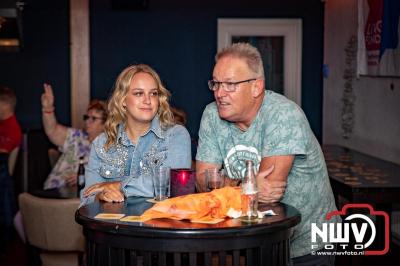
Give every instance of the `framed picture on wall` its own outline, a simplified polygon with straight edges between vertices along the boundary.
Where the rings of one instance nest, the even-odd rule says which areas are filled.
[[[221,19],[218,19],[218,50],[237,42],[247,42],[258,48],[261,54],[264,63],[265,79],[266,89],[275,91],[284,95],[301,106],[301,88],[302,32],[302,23],[301,19]]]

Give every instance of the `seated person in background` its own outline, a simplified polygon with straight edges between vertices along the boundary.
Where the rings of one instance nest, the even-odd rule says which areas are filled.
[[[11,151],[20,146],[22,139],[22,134],[20,126],[18,122],[14,113],[17,100],[14,91],[7,87],[0,85],[0,153],[5,153],[9,154]]]
[[[57,122],[54,112],[54,97],[51,85],[44,84],[44,92],[41,97],[43,126],[46,133],[52,143],[58,146],[62,154],[53,168],[44,184],[44,188],[47,189],[65,186],[74,186],[76,183],[76,179],[79,162],[79,157],[84,157],[84,161],[87,162],[90,149],[90,144],[104,129],[104,123],[107,118],[106,104],[102,101],[96,100],[91,101],[87,109],[87,113],[83,118],[85,122],[83,130],[79,129],[71,128],[62,125]]]
[[[246,43],[237,43],[224,49],[217,54],[212,79],[209,83],[209,88],[214,94],[215,100],[205,108],[201,121],[199,132],[199,144],[196,157],[197,180],[199,188],[205,190],[204,170],[208,168],[219,167],[223,164],[230,178],[235,179],[243,178],[245,169],[244,160],[252,160],[258,171],[257,180],[260,201],[269,203],[279,201],[292,205],[300,211],[302,217],[301,223],[297,225],[290,240],[292,265],[333,265],[334,256],[313,256],[310,246],[311,240],[311,223],[317,223],[320,228],[328,213],[336,210],[335,202],[330,184],[323,154],[319,144],[310,127],[306,117],[300,107],[280,94],[265,90],[265,79],[262,59],[258,49]],[[322,241],[316,243],[320,249],[324,247]],[[266,170],[274,166],[272,173],[268,174]],[[338,221],[336,215],[330,222]]]
[[[170,108],[172,113],[173,113],[174,121],[175,123],[180,125],[185,126],[187,121],[187,116],[185,112],[183,110],[176,107],[171,106]]]
[[[0,85],[0,252],[2,253],[5,249],[12,235],[12,224],[15,207],[13,184],[10,174],[10,169],[8,168],[9,156],[12,150],[19,147],[21,143],[22,137],[21,129],[14,113],[16,102],[16,95],[10,88]]]
[[[190,136],[185,127],[175,124],[168,100],[171,94],[162,84],[158,75],[149,65],[140,64],[127,67],[119,75],[116,81],[114,91],[108,104],[109,115],[105,125],[105,131],[92,144],[89,161],[86,171],[86,182],[82,200],[82,204],[86,204],[93,200],[93,195],[97,194],[99,199],[108,202],[119,202],[124,201],[124,197],[134,196],[153,197],[154,193],[152,177],[152,171],[155,166],[162,165],[174,168],[190,168],[191,162],[191,155]]]

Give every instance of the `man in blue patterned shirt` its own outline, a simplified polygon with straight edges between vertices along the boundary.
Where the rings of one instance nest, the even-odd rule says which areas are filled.
[[[301,108],[291,101],[281,95],[265,89],[263,64],[260,54],[256,48],[248,44],[238,43],[224,49],[216,55],[216,63],[213,73],[213,79],[209,81],[209,88],[214,92],[215,100],[206,107],[202,117],[199,133],[199,144],[196,157],[197,184],[200,190],[205,190],[204,170],[208,168],[219,167],[223,165],[230,179],[241,179],[245,172],[245,160],[252,160],[259,171],[257,177],[259,192],[259,200],[268,203],[280,201],[294,206],[301,212],[302,221],[295,229],[291,239],[291,257],[294,265],[333,265],[334,256],[312,256],[311,244],[317,244],[319,250],[324,247],[322,242],[311,243],[311,223],[315,223],[320,227],[329,212],[336,210],[334,200],[322,151]],[[269,171],[272,166],[273,170],[269,175]]]

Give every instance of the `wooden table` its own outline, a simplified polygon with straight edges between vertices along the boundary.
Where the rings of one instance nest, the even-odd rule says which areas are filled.
[[[100,220],[92,218],[100,212],[115,213],[123,213],[127,215],[139,215],[153,205],[144,198],[136,198],[132,197],[121,203],[105,203],[97,201],[81,208],[76,213],[76,221],[82,225],[86,236],[88,265],[137,265],[143,263],[143,265],[211,265],[216,263],[220,265],[227,263],[233,265],[288,265],[290,261],[290,255],[289,240],[294,226],[300,222],[301,218],[300,214],[294,207],[280,203],[272,205],[260,205],[259,210],[273,209],[278,215],[274,216],[267,216],[252,224],[242,222],[238,219],[228,219],[216,224],[208,224],[192,223],[188,221],[177,221],[169,219],[156,219],[141,223],[130,223],[117,220]]]
[[[390,204],[400,202],[400,165],[389,162],[346,148],[338,146],[328,145],[323,147],[326,162],[332,187],[336,197],[339,195],[345,198],[352,203]]]
[[[337,206],[340,210],[344,203],[365,203],[373,205],[375,210],[384,211],[390,216],[393,203],[400,203],[400,165],[386,161],[343,147],[331,145],[325,145],[323,149],[330,179],[331,184],[335,197]],[[383,229],[385,229],[384,220],[382,217],[376,217],[377,229],[377,246],[382,249],[385,242]],[[392,240],[390,229],[389,230],[389,241]]]

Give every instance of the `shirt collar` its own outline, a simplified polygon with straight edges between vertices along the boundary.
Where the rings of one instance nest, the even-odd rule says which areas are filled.
[[[152,132],[159,138],[164,139],[165,137],[165,132],[161,127],[158,115],[153,118],[149,130],[145,132],[141,137],[145,136],[150,133],[148,132]],[[132,144],[125,131],[125,123],[120,123],[118,126],[117,142],[122,144],[124,145],[128,145]]]

